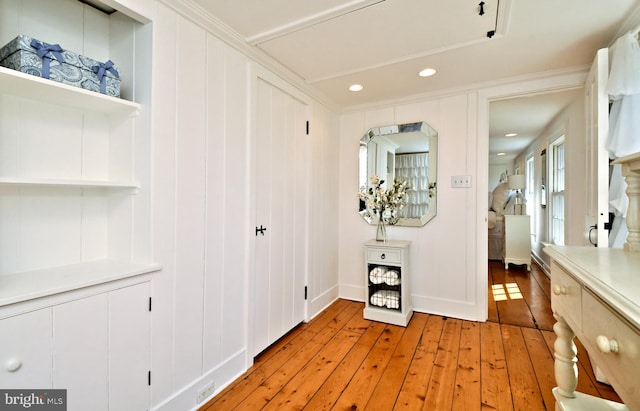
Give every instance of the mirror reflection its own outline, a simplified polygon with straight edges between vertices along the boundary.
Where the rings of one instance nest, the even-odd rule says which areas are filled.
[[[411,188],[408,192],[403,207],[394,212],[383,216],[388,224],[403,226],[423,226],[436,215],[437,207],[436,173],[437,169],[437,132],[425,122],[412,123],[372,128],[361,138],[359,153],[359,187],[372,187],[371,176],[376,175],[383,181],[382,187],[391,187],[395,180],[406,181]],[[365,201],[360,200],[358,213],[370,224],[377,224],[378,216],[366,207]]]

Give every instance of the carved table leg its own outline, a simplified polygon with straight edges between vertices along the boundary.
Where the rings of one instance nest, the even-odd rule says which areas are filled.
[[[638,252],[640,249],[640,173],[628,171],[625,179],[627,184],[627,188],[626,192],[629,199],[629,204],[626,219],[628,230],[628,236],[624,246],[625,250]]]
[[[578,374],[577,367],[577,348],[573,341],[575,334],[562,317],[554,313],[554,317],[557,321],[553,328],[557,336],[554,346],[555,356],[554,366],[555,376],[557,387],[554,391],[560,395],[567,398],[575,398],[574,392],[577,386],[577,378]]]

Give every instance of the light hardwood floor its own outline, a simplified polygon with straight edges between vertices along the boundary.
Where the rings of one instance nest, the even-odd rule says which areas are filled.
[[[505,271],[501,263],[489,261],[489,321],[481,323],[416,312],[406,328],[362,319],[363,303],[344,300],[338,300],[310,322],[299,326],[258,356],[253,367],[200,409],[200,411],[227,410],[385,410],[553,410],[556,405],[550,390],[554,387],[553,364],[553,343],[555,338],[549,300],[549,279],[535,264],[530,274],[517,266]],[[585,350],[578,342],[579,391],[620,402],[612,388],[595,381]],[[495,284],[498,291],[494,300],[492,289]],[[518,286],[520,297],[516,292],[513,283]]]

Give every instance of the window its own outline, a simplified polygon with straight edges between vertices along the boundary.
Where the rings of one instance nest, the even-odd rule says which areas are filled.
[[[565,214],[564,209],[565,169],[565,151],[564,136],[561,136],[551,144],[552,158],[551,195],[550,199],[551,203],[551,241],[555,244],[560,245],[564,245],[564,228]]]

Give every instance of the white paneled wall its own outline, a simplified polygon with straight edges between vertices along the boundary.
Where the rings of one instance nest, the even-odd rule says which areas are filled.
[[[173,371],[174,384],[177,388],[184,386],[201,374],[202,363],[203,308],[204,304],[203,289],[205,271],[204,262],[205,227],[206,223],[205,213],[206,149],[206,106],[204,81],[206,70],[206,54],[201,51],[206,49],[206,31],[179,17],[177,22],[176,35],[178,46],[175,50],[175,61],[183,64],[176,64],[176,112],[175,170],[176,176],[175,211],[176,229],[174,255],[176,278],[174,285],[175,306],[174,310],[176,331],[174,341],[176,352],[190,353],[180,357]]]
[[[206,212],[207,223],[204,234],[207,241],[205,247],[205,267],[213,273],[226,273],[230,277],[234,267],[233,262],[229,260],[233,248],[218,241],[223,238],[227,224],[227,215],[230,211],[226,201],[220,201],[226,187],[226,179],[231,165],[224,161],[228,157],[226,140],[225,101],[228,97],[221,79],[225,79],[225,74],[231,61],[227,58],[225,45],[208,33],[206,46],[207,52],[206,77],[208,86],[206,92],[207,109],[206,176]],[[203,323],[212,325],[204,327],[203,354],[204,370],[210,370],[222,362],[224,358],[235,354],[235,347],[228,346],[223,354],[223,322],[225,314],[225,288],[232,290],[233,283],[227,279],[225,286],[221,286],[220,276],[213,275],[206,278],[204,284],[205,302],[204,300]],[[235,306],[239,316],[243,306]],[[235,281],[244,284],[244,280],[240,278]],[[242,133],[242,126],[236,130]],[[240,64],[245,63],[240,59]]]
[[[255,210],[251,208],[252,166],[252,97],[255,93],[256,73],[265,71],[246,55],[216,37],[205,22],[162,2],[155,2],[153,23],[153,162],[154,174],[153,217],[155,258],[164,269],[153,278],[152,403],[157,410],[189,409],[195,407],[197,391],[213,382],[215,391],[220,390],[248,367],[253,359],[248,354],[251,323],[250,281],[255,264],[253,251]],[[312,101],[310,105],[312,150],[312,164],[304,164],[313,175],[306,177],[312,185],[307,225],[309,244],[314,254],[303,261],[309,274],[309,295],[308,317],[314,315],[337,297],[338,261],[337,223],[338,197],[338,174],[337,115]]]
[[[419,121],[425,121],[438,132],[438,208],[436,217],[422,228],[388,226],[388,234],[391,239],[412,240],[410,268],[412,302],[416,311],[442,314],[462,318],[484,320],[477,317],[476,284],[477,273],[475,237],[476,225],[475,215],[477,210],[469,204],[476,204],[476,187],[468,189],[452,188],[449,182],[452,175],[475,175],[475,111],[475,94],[453,96],[407,104],[346,114],[341,118],[340,231],[340,297],[364,300],[366,281],[362,243],[375,236],[375,226],[368,225],[357,213],[357,201],[355,194],[358,188],[357,158],[360,138],[371,127]]]
[[[176,226],[176,175],[175,171],[176,123],[176,71],[175,54],[177,46],[177,15],[167,8],[156,4],[153,23],[153,62],[154,72],[152,88],[153,92],[152,138],[153,142],[153,205],[154,252],[158,261],[162,261],[163,270],[155,276],[152,282],[152,294],[155,301],[152,319],[152,366],[154,373],[152,392],[152,404],[158,404],[171,397],[173,391],[174,345],[173,338],[176,319],[174,315],[174,297],[175,269],[176,265],[174,253]]]
[[[338,238],[339,216],[342,205],[339,199],[340,180],[341,176],[340,161],[340,152],[341,146],[338,139],[339,123],[337,117],[328,110],[315,104],[312,111],[310,124],[311,148],[311,198],[309,206],[310,221],[309,226],[309,289],[308,316],[313,316],[338,297],[339,289],[339,272],[338,268],[339,242]],[[345,258],[351,258],[348,254]]]

